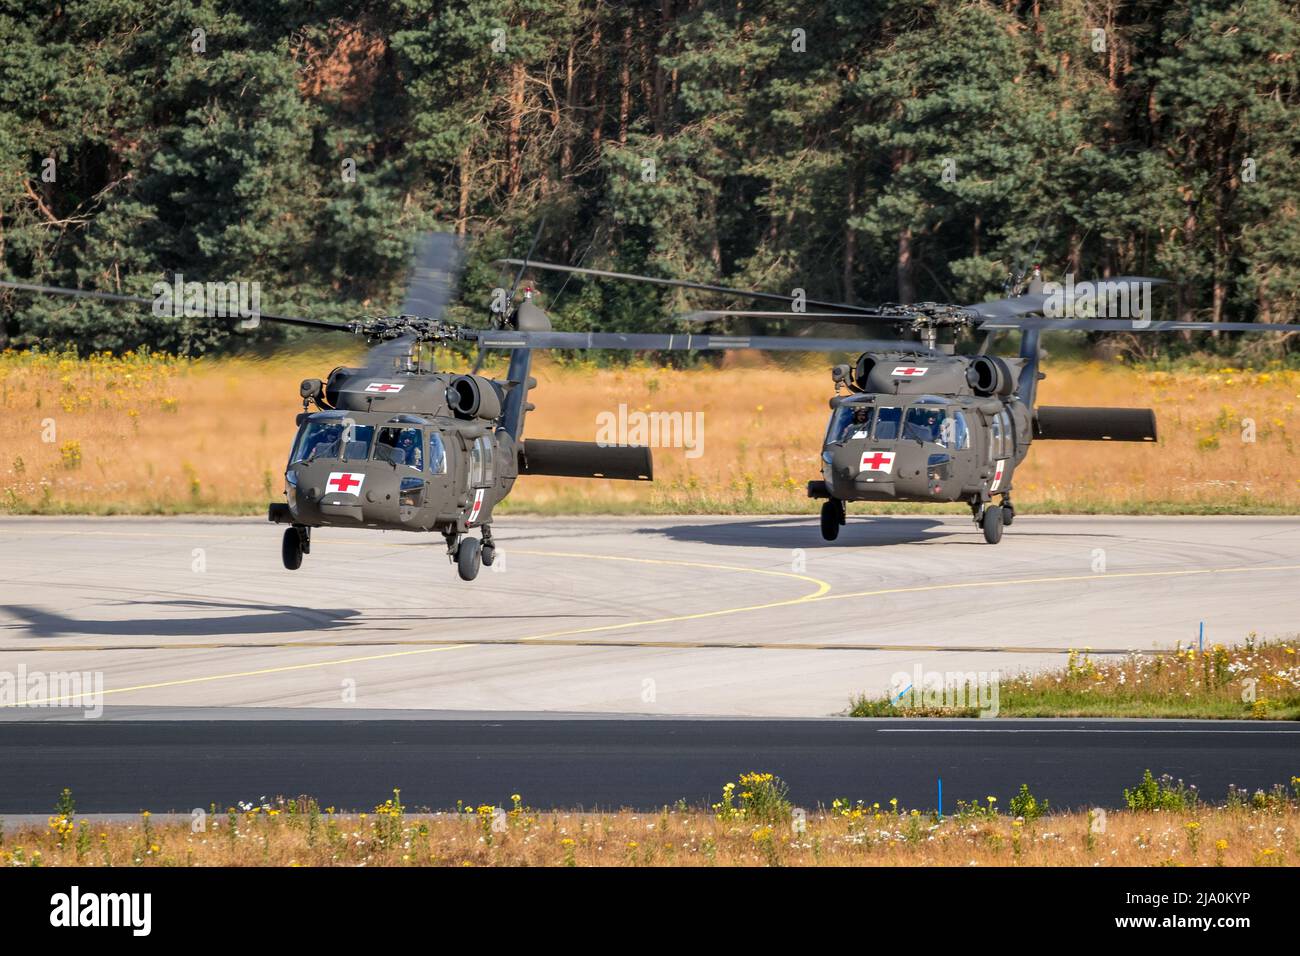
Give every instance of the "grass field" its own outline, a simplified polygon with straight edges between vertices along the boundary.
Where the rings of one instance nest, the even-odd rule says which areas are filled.
[[[348,354],[320,351],[268,359],[191,360],[135,354],[79,360],[68,356],[0,353],[0,401],[6,442],[0,458],[0,510],[12,513],[261,513],[270,500],[282,500],[282,471],[299,409],[298,381],[324,375]],[[529,436],[596,441],[599,415],[628,411],[703,413],[704,437],[694,448],[656,448],[654,484],[544,478],[521,479],[506,508],[545,513],[783,513],[812,511],[803,486],[818,475],[818,458],[831,390],[824,361],[746,366],[744,357],[725,369],[601,368],[542,362]],[[1038,442],[1016,479],[1017,504],[1024,513],[1300,513],[1300,481],[1295,470],[1290,421],[1300,393],[1300,371],[1275,368],[1255,372],[1226,368],[1162,371],[1077,362],[1050,365],[1039,395],[1042,404],[1151,406],[1157,410],[1160,445]],[[896,505],[870,509],[879,513],[936,508]]]
[[[1071,651],[1066,667],[1000,680],[997,717],[1106,717],[1300,720],[1300,641],[1257,641],[1252,638],[1241,646],[1212,645],[1202,653],[1192,646],[1161,655],[1133,655],[1118,659],[1094,659],[1086,651]],[[864,717],[899,716],[979,716],[978,708],[926,707],[924,699],[911,706],[897,706],[889,697],[863,697],[851,701],[849,715]]]
[[[463,806],[452,812],[414,814],[401,804],[400,790],[370,813],[344,814],[304,797],[208,811],[205,819],[156,820],[146,811],[135,824],[78,819],[72,795],[66,792],[45,826],[28,826],[2,834],[0,865],[15,866],[357,866],[838,866],[1011,866],[1293,866],[1300,862],[1300,776],[1264,792],[1231,791],[1223,803],[1207,803],[1193,788],[1149,773],[1123,794],[1128,810],[1055,812],[1025,789],[1009,796],[973,795],[940,818],[935,811],[903,808],[896,799],[872,802],[839,798],[811,810],[791,807],[783,782],[769,773],[748,773],[724,787],[717,803],[707,808],[665,807],[658,813],[586,813],[531,810],[517,794],[511,807]]]

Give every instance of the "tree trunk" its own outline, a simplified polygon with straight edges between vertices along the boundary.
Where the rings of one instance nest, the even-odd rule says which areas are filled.
[[[470,170],[471,154],[471,149],[467,146],[461,151],[458,162],[459,196],[456,230],[460,236],[466,235],[472,184],[472,178]]]
[[[842,291],[843,301],[850,304],[855,304],[854,278],[856,266],[857,232],[851,222],[857,211],[856,171],[850,168],[848,180],[847,213],[844,220],[844,251],[842,263]]]
[[[632,29],[630,25],[624,28],[621,47],[620,84],[620,104],[618,140],[621,145],[625,145],[627,141],[630,112],[631,84],[631,70],[630,66],[632,34]]]
[[[915,298],[914,273],[914,265],[912,245],[913,236],[912,229],[908,226],[899,231],[897,262],[897,289],[898,301],[903,304],[911,304]]]

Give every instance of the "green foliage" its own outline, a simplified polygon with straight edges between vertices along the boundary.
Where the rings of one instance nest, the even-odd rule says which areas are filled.
[[[413,234],[434,224],[478,236],[455,319],[480,319],[491,289],[503,280],[490,258],[523,252],[541,215],[549,222],[538,258],[855,301],[978,300],[998,291],[1009,270],[1041,261],[1047,275],[1160,274],[1180,280],[1177,290],[1157,297],[1157,317],[1295,321],[1300,303],[1300,224],[1295,184],[1300,8],[1294,0],[1033,4],[922,0],[678,4],[647,0],[595,5],[575,0],[401,0],[388,4],[251,4],[217,0],[70,0],[51,9],[9,1],[0,5],[0,252],[6,277],[146,295],[177,271],[192,281],[259,281],[265,311],[341,319],[395,308]],[[117,350],[141,346],[190,353],[260,346],[292,335],[269,325],[237,336],[226,323],[0,293],[0,343]],[[670,316],[705,302],[684,292],[546,276],[542,298],[565,329],[677,329]],[[1236,347],[1243,340],[1149,338],[1144,354]]]
[[[1198,796],[1194,787],[1188,787],[1180,780],[1176,782],[1166,775],[1156,780],[1149,769],[1144,772],[1143,781],[1132,790],[1126,788],[1123,793],[1128,809],[1138,811],[1169,811],[1176,812],[1193,809],[1198,801]]]
[[[1013,817],[1022,818],[1027,822],[1035,820],[1047,812],[1049,808],[1049,801],[1044,800],[1040,802],[1033,796],[1026,784],[1022,784],[1019,792],[1010,799],[1010,812]]]

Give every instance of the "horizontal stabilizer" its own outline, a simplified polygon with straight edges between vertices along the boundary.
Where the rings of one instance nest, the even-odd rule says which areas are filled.
[[[1034,439],[1040,440],[1154,442],[1157,436],[1156,421],[1153,410],[1143,408],[1065,407],[1040,407],[1035,411],[1034,426]]]
[[[595,443],[570,441],[525,439],[519,453],[519,474],[648,481],[653,479],[652,458],[650,448],[636,446],[605,446]]]

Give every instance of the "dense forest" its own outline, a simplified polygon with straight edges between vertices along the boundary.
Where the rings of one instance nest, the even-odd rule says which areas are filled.
[[[1300,322],[1300,68],[1300,4],[1278,0],[872,0],[396,0],[356,3],[298,0],[67,0],[48,4],[0,0],[0,258],[5,278],[146,294],[160,277],[261,282],[264,311],[341,318],[396,309],[413,238],[421,228],[450,229],[474,238],[463,294],[464,317],[479,315],[500,275],[488,259],[525,250],[544,215],[539,258],[858,302],[977,301],[999,292],[1009,269],[1040,261],[1047,275],[1164,275],[1177,283],[1158,303],[1161,317]],[[3,343],[96,349],[138,346],[202,352],[231,344],[228,325],[6,292],[0,299]],[[603,281],[546,282],[545,291],[563,328],[666,329],[685,300],[652,288]]]

